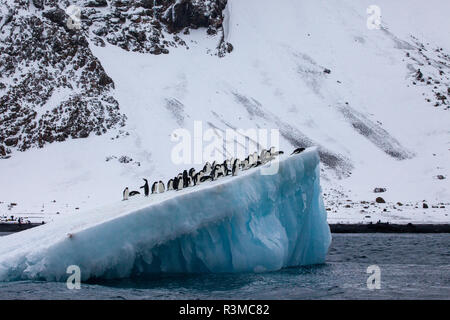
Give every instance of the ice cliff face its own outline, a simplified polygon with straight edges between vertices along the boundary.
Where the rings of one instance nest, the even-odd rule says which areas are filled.
[[[67,277],[66,268],[70,265],[80,266],[82,279],[105,278],[119,278],[164,272],[245,272],[277,270],[284,267],[323,263],[331,240],[322,199],[319,180],[319,156],[315,148],[280,161],[278,175],[260,175],[260,169],[250,170],[237,177],[230,177],[194,188],[185,189],[180,192],[169,192],[148,198],[134,199],[94,211],[67,216],[50,224],[9,236],[0,238],[0,280],[39,279],[64,281]]]

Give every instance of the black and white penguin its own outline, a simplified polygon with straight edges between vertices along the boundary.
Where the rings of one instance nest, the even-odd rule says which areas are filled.
[[[196,173],[196,170],[193,168],[192,167],[189,171],[189,175],[190,177],[194,177]]]
[[[173,179],[173,190],[177,190],[179,181],[179,179],[180,178],[176,177]]]
[[[271,156],[275,156],[280,155],[285,153],[282,151],[275,151],[275,147],[271,147],[269,152]]]
[[[191,187],[193,184],[193,180],[191,176],[188,176],[187,180],[188,182],[187,183],[187,187]]]
[[[151,188],[151,192],[152,194],[156,194],[157,192],[157,190],[158,182],[154,182]]]
[[[202,171],[198,172],[194,177],[194,185],[199,185],[201,183],[201,179],[204,175],[204,172]]]
[[[184,170],[183,173],[183,188],[189,187],[188,186],[188,174],[187,170]]]
[[[248,167],[249,161],[248,163],[248,158],[245,159],[245,160],[240,163],[241,170],[246,170]]]
[[[224,169],[224,175],[227,176],[231,173],[232,165],[232,164],[231,160],[227,159],[228,160],[225,160],[223,165]]]
[[[149,187],[147,179],[143,179],[145,182],[144,186],[139,187],[142,189],[143,187],[144,191],[145,196],[147,196],[149,195]]]
[[[220,177],[224,175],[224,169],[222,165],[218,164],[214,167],[215,170],[214,171],[216,175],[215,178],[213,174],[213,179],[215,180]]]
[[[253,166],[254,162],[256,162],[256,160],[254,158],[253,154],[250,154],[248,157],[248,166],[249,168]]]
[[[268,152],[270,155],[274,155],[275,151],[275,147],[273,145],[268,151]]]
[[[302,147],[295,149],[292,153],[291,155],[296,154],[298,154],[304,151],[306,149]]]
[[[128,187],[126,187],[123,192],[123,201],[126,200],[130,199],[129,198],[129,191]]]
[[[165,190],[165,186],[163,182],[161,181],[159,181],[158,186],[158,193],[163,193]]]
[[[183,176],[182,174],[179,174],[176,179],[177,183],[175,184],[174,182],[174,189],[178,191],[183,189],[184,185]]]
[[[209,175],[212,169],[211,164],[209,162],[205,162],[207,163],[204,166],[202,171],[203,171],[205,175]]]
[[[204,176],[200,178],[200,182],[213,181],[213,178],[211,176],[207,175],[208,176]]]
[[[193,180],[193,184],[194,186],[198,185],[199,181],[199,177],[198,179],[199,173],[198,173],[194,175]]]
[[[265,162],[268,157],[267,158],[268,152],[268,151],[264,149],[262,151],[261,149],[260,157],[260,161]]]
[[[132,191],[128,193],[130,194],[129,195],[130,197],[140,194],[140,192],[138,191]]]
[[[232,169],[232,176],[237,176],[239,171],[240,164],[238,159],[236,159],[233,164]]]
[[[175,180],[171,179],[167,182],[167,191],[175,189],[173,187],[174,181]]]
[[[211,172],[210,176],[213,181],[217,180],[219,176],[219,175],[217,167],[214,167]]]

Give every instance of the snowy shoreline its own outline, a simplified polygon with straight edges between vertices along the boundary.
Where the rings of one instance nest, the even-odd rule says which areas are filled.
[[[329,225],[331,233],[405,233],[450,233],[450,224],[446,223],[420,223],[422,224],[408,223],[401,224],[395,223],[374,223],[368,222],[370,223],[330,223]],[[20,232],[32,228],[41,226],[43,224],[20,225],[0,224],[0,233],[5,233],[10,234]]]

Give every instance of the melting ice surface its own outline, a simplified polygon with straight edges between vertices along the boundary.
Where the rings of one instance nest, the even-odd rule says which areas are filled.
[[[311,148],[300,154],[280,158],[278,174],[262,175],[260,171],[268,166],[242,172],[238,177],[228,177],[183,190],[119,201],[109,206],[90,211],[59,216],[55,221],[36,228],[0,238],[0,281],[31,279],[64,281],[68,278],[67,266],[76,265],[80,267],[82,280],[100,278],[104,279],[121,278],[163,272],[258,272],[278,270],[284,267],[324,263],[331,240],[331,236],[321,194],[319,179],[319,156],[316,148]]]

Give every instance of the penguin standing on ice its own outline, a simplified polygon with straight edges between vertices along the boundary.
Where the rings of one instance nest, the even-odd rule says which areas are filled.
[[[194,185],[198,185],[202,182],[201,179],[204,175],[203,171],[201,171],[197,173],[194,177]]]
[[[212,169],[211,164],[209,162],[205,162],[207,163],[204,166],[202,171],[203,171],[205,175],[209,175]]]
[[[240,164],[238,159],[236,159],[233,164],[232,169],[232,176],[237,176],[239,171],[239,168]]]
[[[123,201],[128,200],[129,198],[129,190],[127,186],[123,192]]]
[[[144,186],[139,187],[142,189],[142,188],[144,189],[144,193],[146,197],[149,195],[149,187],[147,179],[143,179],[145,182]]]
[[[157,193],[157,190],[158,182],[154,182],[151,189],[151,193],[153,194]]]
[[[203,176],[200,178],[200,182],[213,181],[213,178],[212,177],[208,175],[209,176]]]
[[[198,185],[199,183],[199,176],[200,172],[198,173],[196,173],[193,178],[193,182],[194,186]]]
[[[247,157],[245,160],[240,163],[241,170],[245,170],[247,169],[249,164],[248,159]]]
[[[299,148],[295,149],[291,155],[296,154],[298,154],[304,151],[306,149],[302,147]]]
[[[214,167],[211,172],[210,176],[213,181],[217,180],[219,176],[217,167]]]
[[[189,171],[189,176],[193,178],[195,176],[196,172],[197,171],[193,168],[192,167]]]
[[[264,163],[265,162],[268,160],[267,157],[268,159],[267,155],[268,157],[268,152],[264,149],[263,149],[260,154],[260,161]]]
[[[181,174],[179,174],[174,183],[174,189],[178,191],[183,189],[184,183],[183,175]]]
[[[187,170],[184,170],[183,173],[183,188],[189,187],[188,186],[188,174]]]
[[[165,190],[165,186],[163,182],[161,181],[159,181],[158,188],[158,193],[163,193]]]
[[[273,157],[275,156],[284,154],[284,152],[280,150],[281,151],[275,151],[275,147],[271,147],[269,151],[269,154]]]
[[[167,191],[175,189],[173,187],[174,184],[174,181],[175,180],[171,179],[167,182]]]

